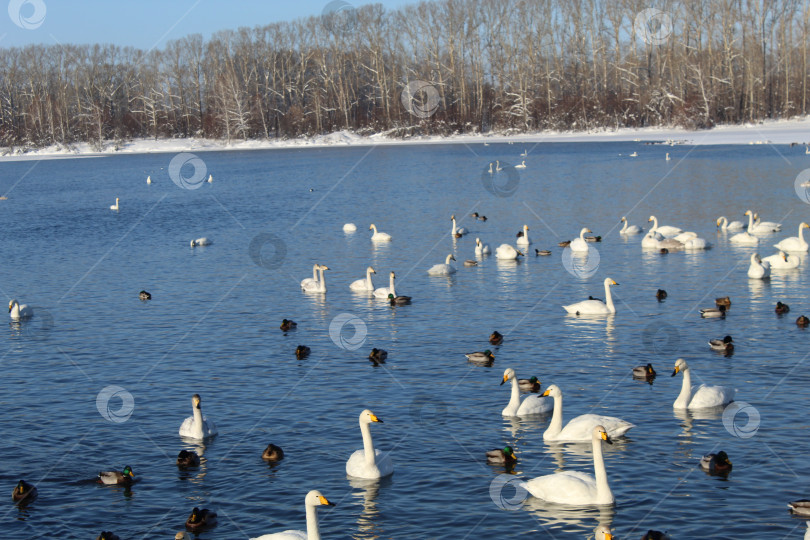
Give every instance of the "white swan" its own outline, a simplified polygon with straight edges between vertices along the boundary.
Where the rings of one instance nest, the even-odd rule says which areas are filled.
[[[383,232],[378,232],[376,227],[374,224],[370,224],[369,230],[373,230],[374,232],[371,238],[372,241],[391,241],[392,238],[390,234]]]
[[[496,258],[504,260],[515,260],[519,256],[524,254],[512,246],[508,244],[501,244],[496,250]]]
[[[492,174],[493,172],[494,174],[493,164],[491,161],[489,164],[489,168],[488,173]]]
[[[754,225],[753,225],[755,233],[765,233],[778,232],[782,230],[782,224],[780,223],[765,221],[761,221],[760,216],[756,213],[754,213]]]
[[[641,244],[642,248],[659,248],[659,243],[665,238],[661,234],[651,229],[642,239]]]
[[[388,300],[388,295],[394,295],[396,298],[395,283],[395,272],[391,270],[390,275],[389,287],[384,287],[378,288],[374,290],[374,296],[381,299]]]
[[[476,243],[475,254],[478,255],[490,254],[491,252],[490,246],[481,242],[479,238],[476,238]]]
[[[780,250],[778,254],[768,256],[761,259],[763,263],[767,262],[770,266],[771,270],[781,270],[794,269],[798,267],[800,263],[799,257],[795,255],[789,255]]]
[[[591,429],[588,438],[592,441],[594,470],[594,476],[578,471],[564,471],[531,479],[520,484],[535,497],[550,502],[567,505],[607,505],[614,504],[615,500],[608,482],[602,452],[602,441],[612,445],[611,437],[603,426],[597,425]]]
[[[683,248],[687,250],[700,250],[707,249],[711,248],[711,244],[706,240],[702,238],[696,236],[683,242]]]
[[[685,231],[678,234],[673,237],[674,240],[684,243],[688,240],[693,239],[698,237],[696,232],[689,231]]]
[[[803,229],[810,228],[810,224],[803,222],[799,225],[798,232],[798,236],[786,238],[773,246],[780,250],[788,252],[808,252],[808,243],[804,240],[803,233]]]
[[[762,261],[757,253],[751,254],[749,268],[747,274],[749,278],[758,279],[767,279],[770,275],[770,264]]]
[[[528,235],[529,228],[525,223],[523,227],[522,235],[517,238],[516,244],[520,246],[527,246],[532,243]]]
[[[528,155],[527,150],[524,149],[524,152],[520,154],[520,157],[527,157]],[[810,153],[809,151],[808,153]]]
[[[319,277],[318,281],[314,282],[309,282],[305,284],[302,288],[305,292],[314,292],[325,293],[327,290],[324,277],[324,271],[329,269],[329,267],[322,265],[318,265]]]
[[[586,441],[590,439],[592,430],[596,425],[602,425],[611,437],[620,437],[636,425],[619,418],[594,414],[584,414],[571,419],[563,429],[563,398],[561,390],[555,385],[550,385],[541,396],[551,396],[554,400],[552,419],[543,435],[545,441]]]
[[[115,204],[110,206],[110,210],[117,211],[119,210],[119,198],[116,198],[115,200]]]
[[[321,537],[319,531],[317,515],[317,506],[334,506],[334,503],[329,501],[317,490],[312,490],[305,496],[306,518],[306,531],[294,530],[289,530],[277,533],[269,534],[253,538],[250,540],[320,540]]]
[[[640,226],[634,225],[630,226],[627,219],[624,215],[621,220],[624,224],[622,229],[618,232],[621,234],[638,234],[644,231]]]
[[[32,317],[34,313],[32,308],[26,304],[20,305],[16,299],[12,299],[9,303],[9,312],[11,320],[18,320]]]
[[[670,155],[669,153],[666,153],[665,159],[666,161],[670,161],[671,160]]]
[[[522,163],[514,166],[514,168],[519,169],[525,169],[526,167],[525,160],[522,160]]]
[[[203,246],[207,246],[212,244],[212,241],[204,237],[196,239],[192,239],[190,242],[190,246],[192,247]]]
[[[717,219],[716,224],[721,230],[740,230],[744,229],[744,224],[740,221],[733,221],[729,222],[725,216],[722,216]]]
[[[373,422],[383,422],[371,411],[367,409],[362,411],[359,417],[359,421],[363,442],[363,448],[354,452],[350,457],[346,464],[346,473],[350,476],[369,479],[375,479],[387,476],[393,473],[393,466],[389,454],[383,454],[378,450],[374,448],[370,431],[369,424]]]
[[[574,304],[562,306],[568,313],[577,315],[584,314],[608,314],[616,312],[611,293],[610,286],[619,284],[610,278],[606,278],[604,281],[606,303],[599,300],[593,299],[585,300]]]
[[[313,264],[313,278],[306,278],[302,280],[300,284],[302,288],[306,287],[308,283],[317,283],[319,279],[318,278],[318,274],[319,264]]]
[[[355,291],[359,291],[370,292],[374,290],[371,274],[375,274],[376,272],[373,267],[369,266],[366,272],[366,278],[357,280],[350,284],[350,289]]]
[[[572,251],[577,252],[588,252],[589,248],[588,244],[584,237],[585,233],[591,233],[592,231],[587,228],[582,228],[579,236],[571,241],[569,247]]]
[[[683,358],[679,358],[676,362],[672,377],[681,372],[683,373],[683,380],[681,392],[673,404],[673,408],[682,409],[697,409],[714,407],[724,405],[733,401],[736,392],[734,389],[721,386],[713,386],[701,385],[694,389],[691,386],[691,378],[690,369],[686,362]]]
[[[451,260],[456,261],[455,257],[450,253],[446,258],[445,264],[437,264],[431,267],[427,272],[430,275],[440,276],[444,275],[448,275],[456,273],[456,268],[450,264]]]
[[[499,172],[503,170],[499,163],[499,160],[496,160],[496,172]]]
[[[742,245],[755,246],[759,244],[759,239],[755,236],[747,232],[741,232],[730,237],[729,242],[736,245]]]
[[[637,151],[635,151],[628,155],[631,157],[638,157],[638,155]]]
[[[184,420],[179,429],[179,435],[185,437],[196,439],[202,439],[213,436],[217,434],[217,429],[213,422],[207,419],[207,417],[203,417],[201,410],[201,399],[198,393],[192,396],[193,416],[188,417]]]
[[[152,184],[151,176],[148,176],[146,182],[148,184]]]
[[[520,393],[518,381],[516,377],[515,372],[512,368],[507,368],[504,372],[501,385],[511,380],[512,384],[510,401],[506,407],[502,411],[502,416],[524,416],[536,414],[542,414],[552,410],[554,406],[553,400],[534,394],[528,395],[521,403],[520,398]]]
[[[208,183],[212,183],[213,182],[213,178],[211,174],[209,174],[209,176],[207,180]]]
[[[343,229],[344,233],[352,233],[356,231],[357,229],[356,225],[353,223],[347,223],[343,225]]]
[[[451,233],[452,237],[459,237],[468,233],[467,229],[463,227],[457,228],[456,223],[455,217],[453,214],[451,217],[452,224]]]
[[[682,232],[682,229],[672,226],[659,226],[658,223],[657,217],[653,215],[647,220],[653,222],[653,227],[649,230],[657,232],[665,237],[669,237],[674,236]]]

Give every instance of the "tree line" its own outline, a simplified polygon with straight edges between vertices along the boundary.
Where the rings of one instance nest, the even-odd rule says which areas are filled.
[[[195,33],[150,51],[112,45],[42,45],[0,49],[0,146],[36,146],[90,141],[98,145],[138,137],[171,138],[192,136],[223,139],[286,138],[349,129],[362,134],[386,132],[394,136],[431,133],[514,132],[549,129],[582,130],[603,127],[677,125],[693,128],[799,115],[808,113],[808,41],[810,37],[810,3],[793,0],[676,0],[645,2],[633,0],[435,0],[388,11],[378,4],[353,9],[349,6],[306,19],[218,32],[207,40]]]

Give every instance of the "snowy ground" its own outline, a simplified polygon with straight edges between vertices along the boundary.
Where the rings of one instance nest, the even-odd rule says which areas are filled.
[[[287,140],[254,140],[229,144],[221,140],[199,139],[141,139],[128,142],[116,149],[113,144],[108,144],[103,152],[94,151],[89,143],[78,144],[69,149],[63,147],[53,146],[27,152],[23,154],[12,152],[7,148],[0,148],[0,161],[49,159],[71,157],[94,157],[113,154],[165,153],[288,148],[414,144],[508,142],[523,143],[548,142],[597,142],[642,140],[647,141],[672,141],[685,144],[810,144],[810,117],[797,119],[774,121],[736,126],[722,126],[702,131],[690,131],[673,128],[655,128],[607,130],[590,132],[547,132],[506,136],[498,135],[461,135],[448,137],[434,136],[401,139],[377,135],[366,137],[345,131],[312,137]]]

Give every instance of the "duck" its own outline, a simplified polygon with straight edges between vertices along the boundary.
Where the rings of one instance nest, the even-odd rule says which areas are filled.
[[[798,317],[796,321],[797,326],[804,328],[810,325],[810,320],[809,318],[803,315],[799,317]]]
[[[469,232],[466,228],[462,227],[456,228],[456,220],[454,215],[451,215],[452,226],[451,229],[451,237],[456,238],[460,238]]]
[[[396,296],[395,285],[395,272],[391,271],[389,275],[389,287],[383,287],[375,289],[373,294],[377,298],[384,299],[388,300],[390,295]]]
[[[724,338],[720,339],[711,339],[708,343],[712,350],[718,351],[731,352],[734,348],[734,344],[731,336],[727,334]]]
[[[730,308],[731,304],[731,302],[730,297],[726,296],[724,297],[719,297],[715,299],[715,304],[718,308],[721,306],[725,307],[726,309]]]
[[[660,226],[658,224],[657,216],[651,215],[648,220],[648,222],[653,222],[653,226],[650,230],[651,232],[654,231],[660,234],[664,237],[671,237],[681,233],[683,229],[673,226],[666,226],[668,225]]]
[[[795,252],[799,253],[803,252],[807,252],[810,245],[804,240],[803,233],[803,229],[810,228],[810,224],[803,222],[799,225],[798,232],[798,236],[786,238],[773,246],[780,250],[787,252]]]
[[[658,289],[656,293],[656,298],[657,298],[659,302],[667,298],[668,295],[666,291],[662,289]]]
[[[366,270],[366,276],[364,279],[360,279],[353,281],[350,285],[350,290],[362,292],[374,292],[374,287],[371,275],[376,273],[375,269],[369,265]]]
[[[790,310],[789,305],[785,304],[780,301],[778,301],[775,308],[775,313],[781,315],[788,313]]]
[[[700,468],[712,475],[727,475],[732,469],[732,464],[724,450],[717,453],[711,453],[703,456],[699,464]]]
[[[376,242],[385,241],[383,242],[391,241],[392,239],[391,235],[387,233],[383,232],[378,232],[376,225],[372,223],[369,227],[369,230],[373,230],[374,232],[371,237],[372,241]]]
[[[584,414],[571,419],[563,428],[563,397],[560,388],[555,385],[550,385],[542,395],[546,397],[551,396],[554,400],[552,419],[543,435],[545,441],[585,442],[591,439],[593,429],[597,426],[603,427],[611,437],[616,438],[621,437],[636,425],[619,418],[594,414]]]
[[[715,308],[706,308],[700,309],[700,313],[702,318],[724,318],[726,313],[726,306],[721,305]]]
[[[605,294],[607,301],[606,303],[593,299],[586,300],[573,304],[563,306],[567,313],[576,315],[589,314],[612,314],[616,312],[612,297],[610,290],[611,286],[619,284],[609,277],[604,280]]]
[[[477,266],[478,264],[478,262],[474,260],[468,259],[463,262],[465,267],[470,267]]]
[[[356,232],[357,228],[357,226],[353,223],[347,223],[343,225],[342,229],[344,233],[352,233]]]
[[[480,365],[485,365],[489,366],[493,363],[495,358],[493,353],[489,350],[485,350],[484,352],[476,352],[464,354],[469,362]]]
[[[200,457],[196,452],[184,449],[180,451],[177,457],[176,464],[178,467],[183,468],[195,467],[200,465]]]
[[[295,351],[295,355],[297,359],[302,359],[308,357],[311,352],[311,351],[310,347],[303,345],[298,345]]]
[[[772,255],[762,258],[763,263],[768,263],[771,270],[788,270],[798,268],[800,261],[798,256],[786,254],[785,252],[780,250],[777,254]]]
[[[598,235],[596,236],[588,236],[584,238],[586,242],[601,242],[602,237]]]
[[[131,486],[135,478],[130,466],[126,466],[122,471],[103,471],[98,473],[98,483],[109,485],[118,485]]]
[[[523,253],[512,246],[508,244],[501,244],[496,250],[496,258],[504,260],[516,260],[519,256],[523,256]]]
[[[445,260],[445,264],[437,264],[433,266],[427,271],[428,275],[439,276],[445,276],[453,274],[457,272],[456,268],[450,264],[450,260],[454,261],[456,260],[453,254],[448,254]]]
[[[196,439],[203,439],[215,436],[218,432],[216,427],[212,421],[202,415],[201,408],[201,398],[199,394],[194,394],[192,397],[193,415],[184,420],[179,429],[179,435],[185,437]]]
[[[571,240],[565,240],[567,241],[562,241],[558,243],[558,246],[561,247],[566,248],[564,247],[569,247],[571,243]]]
[[[795,500],[787,504],[790,509],[791,513],[798,515],[805,516],[810,516],[810,500],[806,499]]]
[[[623,226],[619,233],[623,235],[628,234],[638,234],[643,232],[643,228],[639,226],[635,225],[629,225],[629,223],[626,216],[623,216],[621,219],[624,225]]]
[[[493,464],[501,464],[509,466],[514,465],[517,461],[513,448],[507,445],[503,448],[494,449],[486,452],[487,462]]]
[[[503,342],[504,336],[497,331],[493,331],[489,338],[489,341],[491,345],[497,346],[501,344]]]
[[[317,263],[313,265],[313,278],[304,278],[300,283],[302,289],[306,287],[310,283],[317,283],[319,280],[318,273],[320,265]]]
[[[281,447],[274,444],[270,443],[264,450],[262,454],[262,460],[269,461],[273,462],[282,460],[284,457],[284,453]]]
[[[754,218],[753,231],[754,233],[759,234],[765,233],[778,232],[782,230],[782,224],[774,222],[762,221],[758,213],[754,213],[753,218]]]
[[[758,254],[755,253],[751,255],[749,268],[747,274],[749,278],[756,279],[766,279],[770,277],[770,265],[766,262],[762,261]]]
[[[736,391],[735,389],[721,386],[711,386],[703,384],[693,389],[691,385],[691,374],[690,369],[683,357],[676,360],[672,375],[674,378],[679,372],[683,374],[682,390],[673,404],[673,408],[678,409],[694,409],[709,408],[724,405],[733,401]]]
[[[645,366],[640,366],[634,367],[632,372],[634,378],[649,379],[655,378],[657,374],[652,365],[649,363]]]
[[[481,242],[479,238],[476,238],[476,242],[475,253],[477,255],[481,255],[490,254],[491,252],[490,246]]]
[[[487,217],[479,214],[478,212],[475,212],[470,215],[473,217],[477,220],[484,221],[484,222],[487,221]]]
[[[207,509],[199,509],[198,507],[194,507],[191,514],[186,521],[185,525],[186,529],[193,532],[197,532],[216,524],[217,518],[217,514]]]
[[[391,306],[398,306],[411,304],[412,297],[403,295],[395,296],[393,294],[389,294],[388,299]]]
[[[190,242],[190,247],[207,246],[211,245],[213,242],[207,238],[205,237],[201,237],[203,238],[193,239]]]
[[[319,264],[318,267],[319,277],[318,281],[313,282],[311,281],[306,283],[302,288],[304,292],[308,292],[325,293],[327,289],[323,272],[330,269],[328,266]]]
[[[26,503],[31,501],[37,497],[37,488],[33,485],[23,480],[19,480],[13,491],[12,496],[13,501],[17,503],[24,502]]]
[[[667,534],[660,531],[654,530],[648,530],[642,538],[642,540],[671,540],[671,537]]]
[[[716,226],[723,230],[736,231],[743,230],[745,226],[741,221],[729,221],[724,215],[716,219]]]
[[[384,423],[372,411],[365,409],[359,414],[359,423],[363,441],[363,449],[356,450],[350,457],[346,464],[346,472],[349,476],[367,479],[376,479],[390,475],[394,472],[393,464],[388,454],[384,454],[378,449],[374,448],[369,425],[373,423]]]
[[[502,385],[509,381],[512,381],[511,390],[511,395],[509,403],[502,411],[502,416],[513,417],[517,416],[521,417],[530,415],[543,414],[552,410],[554,406],[553,400],[548,398],[536,395],[529,395],[521,402],[519,395],[519,386],[514,369],[508,368],[504,371],[502,380],[500,384]]]
[[[528,235],[529,227],[524,223],[523,230],[517,233],[517,239],[516,244],[520,246],[528,246],[532,243]]]
[[[297,323],[294,321],[286,319],[283,319],[280,328],[282,331],[286,332],[297,328]]]
[[[548,256],[552,254],[553,253],[549,250],[545,250],[535,249],[535,252],[536,256]]]
[[[579,237],[572,240],[568,247],[575,252],[587,252],[589,249],[587,242],[584,237],[585,233],[591,233],[592,231],[588,228],[582,228]]]
[[[518,379],[518,385],[521,391],[522,392],[526,392],[535,393],[539,392],[541,388],[541,384],[536,376],[532,376],[531,378],[527,379]]]
[[[369,360],[375,364],[379,364],[384,363],[388,355],[387,351],[381,349],[373,348],[368,356]]]
[[[289,530],[277,533],[263,535],[258,537],[252,538],[249,540],[321,540],[318,527],[317,506],[335,506],[335,504],[326,499],[319,490],[310,490],[305,497],[306,517],[306,531],[294,530]]]
[[[139,292],[139,299],[143,301],[151,300],[151,298],[152,298],[150,293],[144,290],[143,290]]]
[[[25,304],[20,305],[17,299],[12,299],[9,303],[9,313],[11,319],[17,321],[22,319],[26,319],[32,317],[34,313],[33,308]]]
[[[110,206],[110,210],[114,211],[118,211],[119,209],[119,198],[116,198],[115,200],[115,204]]]
[[[98,535],[96,540],[120,540],[120,537],[111,531],[103,531]]]
[[[594,476],[577,471],[564,471],[535,478],[519,484],[533,496],[546,501],[559,504],[579,506],[588,505],[612,505],[615,500],[609,485],[602,453],[602,443],[612,444],[612,439],[607,430],[601,425],[596,425],[591,428],[588,439],[592,440],[594,471]]]

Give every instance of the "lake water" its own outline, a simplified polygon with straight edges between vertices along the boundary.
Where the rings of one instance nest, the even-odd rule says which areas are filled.
[[[4,239],[0,292],[35,307],[35,317],[2,331],[0,485],[8,496],[0,524],[3,538],[94,538],[104,529],[126,538],[174,538],[195,505],[219,512],[219,524],[198,538],[227,540],[305,527],[303,498],[309,489],[318,489],[338,506],[318,511],[323,538],[590,538],[598,523],[611,523],[617,538],[639,538],[649,529],[667,530],[676,538],[802,538],[805,522],[789,515],[786,502],[808,496],[808,331],[796,327],[795,318],[810,311],[807,268],[776,274],[767,282],[747,279],[748,258],[757,248],[733,247],[714,224],[720,214],[742,221],[748,208],[784,225],[784,231],[763,239],[758,252],[768,256],[778,238],[793,236],[810,209],[794,192],[794,178],[810,164],[802,148],[759,146],[664,146],[634,144],[442,145],[199,153],[198,172],[213,180],[182,189],[170,179],[171,154],[0,163],[0,218]],[[504,469],[487,465],[484,451],[512,444],[519,458],[514,473],[525,479],[562,470],[593,471],[589,445],[545,445],[541,436],[551,416],[509,421],[500,415],[509,398],[508,385],[498,386],[506,367],[563,389],[566,419],[588,412],[619,416],[637,425],[605,452],[605,461],[616,504],[614,508],[564,509],[532,499],[505,509],[515,492],[497,490]],[[723,410],[689,414],[672,410],[683,379],[669,377],[677,357],[688,359],[695,382],[733,386],[744,409],[724,423]],[[649,215],[704,236],[715,246],[706,252],[658,254],[641,251],[640,236],[622,238],[618,233],[621,216],[646,228]],[[357,415],[368,407],[385,422],[371,426],[376,448],[391,452],[396,473],[378,483],[347,479],[344,462],[361,444]],[[575,237],[584,226],[601,236],[599,268],[587,279],[567,272],[557,242]],[[494,247],[514,239],[524,222],[534,243],[517,265],[486,257],[473,268],[475,236]],[[202,411],[218,425],[219,435],[202,446],[177,436],[194,392],[202,395]],[[397,273],[397,293],[413,296],[413,305],[396,307],[348,290],[373,265],[376,286],[386,286],[390,270]],[[597,318],[567,316],[560,305],[604,294],[604,277],[615,279],[616,316]],[[139,481],[131,490],[94,484],[97,472],[130,465]],[[702,454],[727,451],[735,467],[727,478],[709,476],[697,468]],[[327,294],[302,294],[299,285],[316,263],[326,264]],[[24,509],[14,506],[9,495],[20,477],[38,486],[39,497]],[[733,302],[727,319],[700,319],[698,309],[727,294]],[[180,473],[173,461],[184,447],[204,453],[201,468]],[[453,252],[458,272],[450,278],[428,276],[426,270]],[[732,357],[717,355],[705,342],[731,334],[737,347]],[[652,385],[631,379],[632,367],[651,362],[660,374]],[[491,368],[470,365],[463,354],[492,348],[497,358]],[[504,170],[491,181],[485,171],[492,160],[514,166],[527,149],[526,170]],[[270,441],[284,448],[286,459],[271,467],[259,457]],[[372,346],[389,351],[388,363],[375,369],[366,358]],[[394,236],[389,246],[370,243],[369,223]],[[455,241],[449,237],[451,213],[472,233]],[[790,304],[792,313],[780,318],[772,312],[777,299]],[[283,317],[298,321],[298,330],[284,334],[278,327]],[[486,340],[496,328],[507,338],[495,349]],[[311,346],[311,356],[298,361],[293,351],[300,344]],[[214,245],[191,249],[190,240],[205,235]],[[346,221],[358,224],[354,235],[341,231]],[[149,303],[137,299],[141,288],[153,294]],[[659,287],[670,294],[661,304],[654,297]],[[535,257],[534,248],[553,250],[550,257]],[[474,210],[489,217],[484,223],[469,217]],[[119,196],[120,211],[108,210]]]

